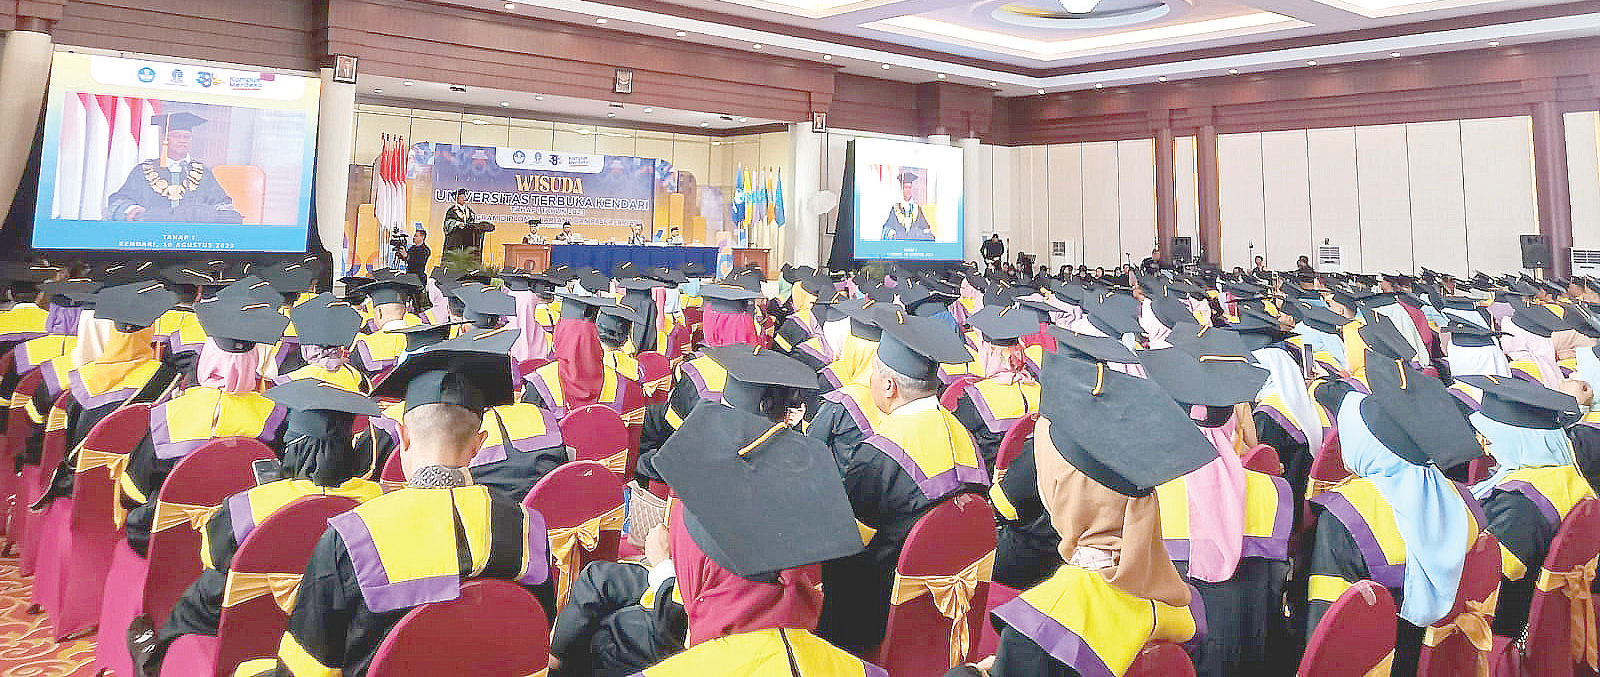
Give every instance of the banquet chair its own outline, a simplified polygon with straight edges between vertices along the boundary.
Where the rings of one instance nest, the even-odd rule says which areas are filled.
[[[386,493],[400,488],[405,484],[406,479],[399,450],[391,452],[383,467],[379,480],[382,490]]]
[[[1343,464],[1337,429],[1325,436],[1322,448],[1313,459],[1308,472],[1305,501],[1302,501],[1300,518],[1291,537],[1291,552],[1301,552],[1310,537],[1316,521],[1309,499],[1321,494],[1352,475]]]
[[[42,371],[33,369],[19,379],[13,390],[12,401],[5,409],[6,425],[0,452],[0,482],[4,487],[3,498],[9,502],[0,506],[4,511],[2,521],[5,535],[15,544],[25,535],[25,521],[26,505],[22,488],[22,477],[15,463],[16,458],[25,451],[26,441],[35,429],[22,404],[28,399],[25,395],[18,402],[18,393],[32,393],[42,381]]]
[[[982,610],[987,609],[987,583],[992,575],[996,543],[992,507],[977,494],[965,493],[951,497],[919,517],[906,538],[896,569],[883,642],[866,659],[898,677],[939,677],[950,667],[972,659],[976,642],[987,620]],[[952,610],[953,617],[942,612],[940,607]],[[947,594],[951,599],[936,599]]]
[[[4,433],[10,420],[9,413],[4,409],[0,409],[0,535],[5,533],[5,509],[14,494],[16,483],[16,475],[13,463],[8,463],[11,453],[8,448],[9,437]],[[12,372],[14,365],[14,355],[12,350],[7,350],[0,354],[0,378]],[[4,397],[9,398],[10,393],[0,393]],[[0,399],[0,403],[5,403],[7,399]]]
[[[1493,641],[1491,623],[1495,610],[1501,578],[1499,541],[1491,534],[1483,531],[1466,555],[1455,606],[1445,617],[1426,630],[1418,666],[1418,677],[1444,677],[1479,674],[1479,667],[1488,668]]]
[[[1350,587],[1332,604],[1308,640],[1297,671],[1298,677],[1361,677],[1390,674],[1387,667],[1393,661],[1397,622],[1396,607],[1388,590],[1372,581],[1361,581]]]
[[[637,354],[636,358],[640,366],[643,386],[648,404],[663,404],[667,402],[672,384],[672,366],[668,358],[660,352],[650,351],[642,351]]]
[[[1169,642],[1153,642],[1146,645],[1135,658],[1123,677],[1192,677],[1196,674],[1193,662],[1182,646]]]
[[[1262,444],[1257,444],[1241,456],[1241,464],[1246,469],[1274,476],[1283,476],[1284,469],[1277,450],[1270,445]]]
[[[423,675],[471,675],[475,677],[522,677],[543,672],[548,660],[548,618],[544,609],[529,591],[514,583],[496,579],[476,579],[462,583],[460,597],[452,601],[424,604],[407,612],[379,645],[367,671],[368,677],[391,677]]]
[[[629,431],[622,419],[614,410],[604,405],[594,404],[575,409],[562,418],[559,425],[565,444],[574,449],[573,459],[599,462],[625,480],[632,476],[637,457],[633,450]]]
[[[1529,610],[1527,627],[1520,638],[1495,637],[1494,656],[1494,675],[1537,675],[1541,677],[1565,677],[1594,674],[1593,659],[1586,659],[1582,647],[1595,647],[1595,619],[1591,586],[1594,578],[1596,556],[1600,554],[1600,500],[1589,498],[1578,502],[1563,519],[1540,570]],[[1575,628],[1573,620],[1581,621]]]
[[[981,377],[968,375],[959,377],[949,383],[939,398],[939,404],[947,410],[952,411],[958,406],[961,395],[967,387],[981,380]]]
[[[122,535],[116,484],[128,463],[129,455],[148,430],[150,404],[134,404],[117,409],[93,426],[79,446],[72,500],[68,515],[65,546],[54,564],[39,569],[37,576],[40,583],[52,577],[58,579],[56,599],[46,600],[46,609],[51,614],[53,630],[57,640],[95,625],[114,547]]]
[[[553,562],[557,605],[563,604],[573,581],[584,566],[593,561],[613,561],[617,559],[625,508],[623,501],[623,485],[619,476],[599,462],[580,460],[565,464],[541,478],[523,499],[523,506],[537,512],[543,519]]]
[[[992,612],[1000,606],[1020,595],[1022,591],[993,581],[981,584],[986,590],[986,601],[980,633],[971,657],[979,660],[996,654],[999,643],[999,634],[990,619]]]
[[[54,558],[60,546],[59,537],[63,536],[69,498],[57,500],[44,510],[36,510],[32,508],[44,495],[51,483],[52,476],[64,459],[66,452],[66,417],[61,408],[71,394],[63,391],[47,413],[39,463],[25,467],[22,472],[17,500],[25,525],[19,556],[19,568],[25,576],[34,575],[43,550],[50,550],[48,557]],[[49,590],[40,590],[36,584],[33,599],[48,598],[54,593]]]
[[[253,657],[275,655],[282,635],[286,632],[297,586],[330,518],[356,508],[358,502],[342,496],[312,495],[297,499],[265,517],[239,545],[230,565],[217,636],[186,634],[176,639],[165,654],[161,675],[177,677],[228,676],[241,663]]]
[[[995,467],[993,471],[993,483],[997,485],[1004,476],[1007,469],[1021,453],[1024,445],[1032,436],[1039,416],[1037,412],[1027,414],[1020,418],[1010,427],[1002,438],[997,450]]]

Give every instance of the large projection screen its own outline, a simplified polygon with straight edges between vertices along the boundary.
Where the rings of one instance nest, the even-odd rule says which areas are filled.
[[[309,218],[320,80],[303,76],[63,51],[55,53],[48,100],[32,246],[43,249],[304,252]]]
[[[953,261],[963,259],[964,213],[963,151],[960,147],[892,140],[864,138],[855,140],[854,171],[855,258],[939,261]]]

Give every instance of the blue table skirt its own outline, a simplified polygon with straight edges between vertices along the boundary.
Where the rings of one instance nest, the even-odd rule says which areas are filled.
[[[717,248],[700,246],[650,246],[599,244],[593,245],[557,244],[551,246],[551,265],[556,266],[564,264],[576,268],[592,267],[609,276],[615,264],[626,261],[632,261],[640,272],[651,267],[664,267],[675,270],[690,262],[697,262],[708,271],[716,270]]]

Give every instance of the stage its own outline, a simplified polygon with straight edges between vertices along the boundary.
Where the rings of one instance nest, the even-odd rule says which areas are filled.
[[[504,262],[518,268],[539,271],[555,266],[565,265],[577,268],[594,268],[608,275],[619,262],[632,261],[640,271],[654,267],[677,269],[688,263],[698,263],[708,271],[716,271],[717,247],[673,245],[660,246],[603,244],[587,245],[572,244],[530,245],[513,243],[505,245]],[[737,248],[733,250],[733,266],[738,267],[752,262],[758,264],[770,277],[772,269],[767,260],[768,249]]]

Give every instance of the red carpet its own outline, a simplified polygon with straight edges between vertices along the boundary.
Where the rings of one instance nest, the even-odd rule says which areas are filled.
[[[21,576],[14,556],[0,558],[0,677],[86,677],[94,674],[91,666],[94,652],[93,634],[89,638],[57,644],[52,640],[49,618],[44,614],[31,615],[27,613],[32,580]]]

